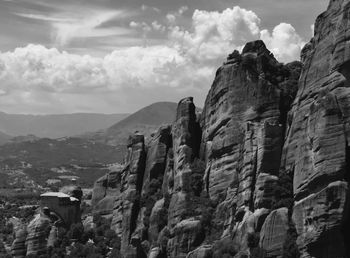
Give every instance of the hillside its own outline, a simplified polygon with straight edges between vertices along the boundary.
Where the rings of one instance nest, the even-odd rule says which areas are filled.
[[[12,137],[11,136],[0,131],[0,145],[2,145],[10,141]]]
[[[46,186],[50,184],[49,182],[60,182],[69,181],[72,177],[78,178],[80,183],[87,187],[91,187],[94,180],[107,171],[108,164],[112,164],[123,158],[118,156],[122,152],[114,147],[78,138],[73,138],[51,139],[45,138],[37,139],[33,138],[28,140],[14,141],[0,146],[0,174],[3,179],[2,187],[7,186],[12,189],[18,187],[30,188],[30,186]]]
[[[128,116],[128,114],[106,114],[84,113],[67,114],[47,115],[33,115],[11,114],[0,112],[0,131],[1,131],[12,136],[16,136],[32,134],[44,138],[54,138],[67,137],[107,128]]]
[[[163,124],[170,124],[174,121],[176,112],[177,104],[172,102],[158,102],[150,105],[137,111],[121,121],[113,125],[107,129],[102,131],[90,133],[86,134],[80,137],[86,138],[110,145],[117,146],[124,146],[130,134],[133,134],[136,130],[148,137],[155,131]]]

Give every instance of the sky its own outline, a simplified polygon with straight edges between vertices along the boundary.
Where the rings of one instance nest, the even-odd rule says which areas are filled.
[[[299,59],[300,52],[305,43],[309,41],[313,34],[312,27],[317,16],[327,8],[329,0],[148,0],[0,0],[0,111],[9,113],[36,114],[70,113],[81,112],[106,113],[130,113],[157,101],[170,101],[177,102],[184,97],[193,96],[197,106],[202,107],[207,93],[212,83],[216,70],[235,49],[241,50],[245,43],[253,40],[262,39],[278,60],[285,63]]]

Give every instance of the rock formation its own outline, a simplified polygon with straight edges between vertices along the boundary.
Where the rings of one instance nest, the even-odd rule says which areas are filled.
[[[7,251],[3,242],[1,240],[0,242],[0,257],[6,257],[6,255],[8,255]]]
[[[121,182],[121,171],[117,170],[118,171],[112,171],[106,175],[100,178],[95,182],[93,190],[92,199],[92,204],[94,208],[94,213],[97,213],[101,215],[112,215],[115,201],[115,197],[116,198],[120,192]]]
[[[37,214],[33,220],[31,221],[27,227],[27,232],[28,232],[26,240],[26,245],[27,251],[26,256],[30,255],[38,257],[41,255],[46,254],[47,243],[47,239],[49,235],[51,228],[50,226],[51,220],[47,217],[40,214]]]
[[[15,239],[11,247],[11,255],[15,258],[22,258],[26,256],[26,252],[27,252],[25,243],[27,235],[27,231],[25,227],[20,228],[16,229],[15,234]]]
[[[319,16],[315,24],[315,35],[302,51],[302,59],[304,66],[300,79],[299,88],[290,116],[290,121],[287,138],[285,143],[283,160],[281,168],[289,174],[294,175],[293,188],[295,204],[293,210],[293,217],[299,237],[297,241],[303,257],[345,257],[346,248],[344,239],[349,240],[348,208],[349,194],[348,188],[349,178],[349,129],[349,115],[350,95],[349,82],[350,66],[349,17],[350,1],[342,0],[332,0],[329,5],[328,10]]]
[[[262,41],[254,41],[246,44],[241,53],[234,51],[217,71],[202,112],[197,114],[192,97],[179,101],[175,122],[170,126],[163,126],[148,140],[138,133],[130,137],[124,167],[116,184],[110,188],[109,174],[96,182],[94,192],[94,206],[101,211],[98,204],[108,196],[108,213],[112,213],[112,228],[122,238],[121,253],[127,258],[146,257],[208,258],[218,254],[259,257],[350,257],[346,244],[349,240],[349,192],[348,188],[350,160],[350,92],[349,88],[350,68],[349,18],[350,0],[332,0],[327,11],[319,16],[315,25],[315,36],[302,50],[302,63],[280,64]]]

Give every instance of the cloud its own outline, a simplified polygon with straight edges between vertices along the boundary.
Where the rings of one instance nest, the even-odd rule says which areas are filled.
[[[109,10],[85,8],[81,8],[73,13],[70,11],[62,11],[50,15],[46,14],[18,13],[14,13],[15,15],[29,19],[33,19],[48,22],[52,28],[52,36],[56,44],[60,46],[65,46],[72,42],[73,40],[85,38],[101,37],[120,36],[133,34],[130,29],[116,26],[112,26],[104,27],[103,25],[109,22],[122,19],[133,15],[133,13],[126,10]]]
[[[36,112],[41,109],[50,112],[57,112],[54,107],[63,110],[67,108],[76,112],[87,111],[79,109],[83,104],[87,105],[96,103],[101,106],[94,108],[104,112],[113,112],[115,107],[126,101],[119,109],[125,112],[135,109],[135,105],[141,107],[157,96],[154,92],[165,94],[171,92],[170,96],[173,101],[186,95],[191,92],[197,92],[202,89],[196,86],[204,82],[209,86],[208,73],[213,73],[212,67],[208,67],[192,64],[174,48],[165,46],[133,47],[116,50],[102,58],[76,55],[39,45],[29,45],[25,47],[16,49],[12,52],[0,53],[0,87],[1,93],[0,100],[0,107],[4,110],[15,110],[19,108]],[[114,99],[102,104],[103,99],[114,95]],[[145,98],[148,94],[150,98]]]
[[[61,111],[74,112],[92,111],[99,112],[129,112],[155,101],[166,100],[176,101],[185,96],[194,95],[201,107],[204,102],[205,96],[212,82],[217,68],[234,49],[242,49],[246,42],[262,38],[280,61],[287,62],[297,59],[304,42],[290,24],[281,23],[271,31],[261,29],[261,20],[254,12],[238,7],[233,7],[220,12],[214,11],[194,10],[192,17],[191,24],[186,28],[177,23],[177,17],[188,9],[180,8],[174,15],[175,19],[169,24],[162,24],[157,20],[149,24],[142,21],[131,21],[125,31],[113,31],[121,34],[139,30],[145,33],[149,31],[167,32],[167,39],[160,44],[145,46],[124,47],[116,49],[101,57],[73,54],[54,48],[50,48],[40,45],[29,45],[10,52],[0,53],[0,110],[29,110],[33,112],[57,112]],[[63,44],[79,37],[110,35],[109,28],[105,31],[103,26],[106,22],[120,17],[118,12],[107,13],[98,11],[86,18],[85,22],[69,28],[65,21],[55,20],[69,18],[64,16],[54,17],[49,22],[57,26],[57,32]],[[45,19],[48,17],[32,16],[31,19]],[[83,32],[78,28],[84,28]]]
[[[141,10],[144,11],[151,10],[157,13],[159,13],[162,11],[158,8],[157,7],[153,7],[146,5],[142,4],[144,5],[141,6]]]
[[[183,29],[178,26],[174,26],[171,30],[169,36],[172,41],[175,42],[176,46],[198,61],[213,60],[218,58],[222,58],[235,49],[240,47],[248,41],[258,39],[260,30],[259,31],[260,20],[254,12],[243,9],[239,7],[235,7],[231,9],[227,9],[222,12],[212,12],[199,10],[195,10],[192,17],[192,25],[193,29],[190,31]]]
[[[169,38],[179,50],[199,62],[213,61],[224,58],[235,49],[242,49],[245,44],[250,41],[260,39],[264,40],[267,46],[275,55],[278,60],[282,62],[289,62],[299,59],[299,55],[302,48],[305,44],[304,40],[299,36],[292,25],[284,23],[277,25],[271,33],[267,30],[261,30],[261,19],[253,12],[236,6],[225,10],[221,12],[211,11],[195,10],[192,16],[192,23],[191,30],[175,25],[169,25]]]
[[[185,12],[189,9],[188,6],[181,6],[177,11],[168,13],[166,16],[166,18],[169,24],[171,25],[175,25],[177,19],[182,17]]]
[[[166,29],[166,27],[161,24],[157,21],[153,21],[151,25],[152,25],[153,30],[158,31],[164,32]]]
[[[284,23],[281,23],[274,28],[272,34],[266,30],[261,30],[261,39],[264,40],[268,48],[274,53],[278,60],[287,62],[292,61],[298,59],[301,50],[305,43],[302,39],[296,32],[292,25]]]

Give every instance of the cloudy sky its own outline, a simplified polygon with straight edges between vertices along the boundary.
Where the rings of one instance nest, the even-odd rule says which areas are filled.
[[[0,0],[0,111],[12,113],[30,113],[37,114],[87,112],[110,113],[131,112],[157,101],[177,101],[186,96],[193,96],[197,105],[202,107],[208,90],[213,80],[215,71],[234,49],[241,49],[245,42],[262,38],[280,62],[288,62],[298,59],[302,46],[312,37],[312,25],[317,15],[326,9],[328,1],[322,0],[144,0]]]

